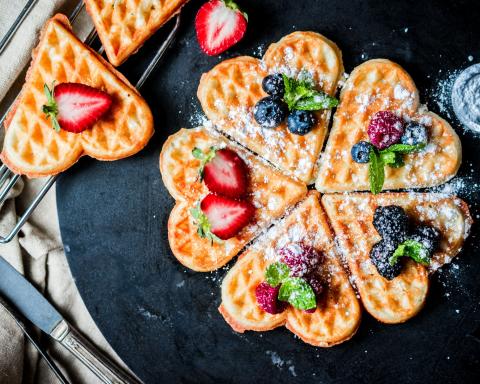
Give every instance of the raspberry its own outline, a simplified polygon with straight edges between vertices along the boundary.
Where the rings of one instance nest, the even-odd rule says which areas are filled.
[[[278,300],[278,293],[281,285],[274,287],[270,286],[267,282],[261,282],[256,288],[255,293],[257,302],[260,308],[268,313],[273,314],[277,314],[282,312],[285,310],[286,304]]]
[[[290,269],[290,276],[295,277],[303,277],[315,269],[321,260],[321,256],[313,247],[305,245],[304,243],[291,243],[280,249],[278,252],[281,257],[281,261],[285,263]]]
[[[404,132],[404,123],[402,119],[389,111],[380,111],[375,114],[370,121],[368,128],[368,135],[372,144],[379,149],[384,149],[400,141],[401,138]]]

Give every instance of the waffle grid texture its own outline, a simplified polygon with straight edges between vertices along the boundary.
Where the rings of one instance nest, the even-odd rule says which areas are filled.
[[[181,7],[189,0],[85,0],[86,8],[92,19],[108,58],[112,65],[118,66],[124,62],[130,55],[135,53],[143,44],[150,37],[171,18],[181,10]]]

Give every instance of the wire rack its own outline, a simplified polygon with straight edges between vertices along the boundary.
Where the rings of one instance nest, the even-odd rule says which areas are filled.
[[[4,235],[0,235],[0,244],[9,242],[16,236],[30,216],[55,182],[59,175],[50,176],[37,194],[30,203],[23,213],[18,219],[16,224],[8,234]],[[135,86],[138,89],[142,86],[153,71],[163,56],[174,39],[178,31],[180,23],[180,12],[176,17],[174,26],[166,38],[160,46],[145,70],[140,77]],[[16,174],[5,165],[0,163],[0,207],[7,198],[9,193],[14,187],[20,178],[20,175]],[[22,22],[38,0],[29,0],[10,28],[0,42],[0,55],[8,44]],[[84,7],[83,1],[80,1],[75,8],[69,18],[70,22],[73,24]],[[83,42],[89,46],[93,43],[97,35],[94,27]],[[0,130],[3,125],[5,119],[8,113],[8,109],[0,121]],[[103,54],[103,45],[96,51],[100,54]]]

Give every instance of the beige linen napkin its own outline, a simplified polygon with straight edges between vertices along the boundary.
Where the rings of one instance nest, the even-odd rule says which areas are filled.
[[[18,236],[8,244],[0,246],[0,254],[29,279],[60,311],[64,316],[97,346],[116,361],[123,364],[104,338],[89,315],[77,290],[69,269],[62,246],[58,222],[54,186],[38,207]],[[56,12],[61,11],[69,14],[78,1],[54,0],[38,0],[37,4],[23,22],[12,40],[0,58],[0,101],[8,93],[0,106],[0,110],[5,110],[18,89],[9,89],[12,84],[21,85],[24,79],[15,80],[29,62],[31,51],[38,39],[38,33],[46,20]],[[0,306],[0,384],[35,383],[57,383],[56,378],[32,346],[26,340],[12,318]],[[0,209],[0,234],[5,235],[13,228],[18,216],[22,213],[46,180],[21,180],[10,194],[8,199]],[[68,378],[74,383],[86,383],[93,384],[99,382],[84,366],[60,346],[44,338],[50,354]],[[26,3],[26,0],[0,0],[0,39],[4,35]],[[84,36],[91,30],[89,18],[83,13],[78,19],[77,35]],[[3,143],[3,127],[0,127],[0,143]]]

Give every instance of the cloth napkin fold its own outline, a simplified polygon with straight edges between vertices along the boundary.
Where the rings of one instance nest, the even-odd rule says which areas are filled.
[[[89,314],[78,292],[73,279],[62,246],[58,222],[55,194],[55,187],[53,187],[24,226],[18,236],[9,243],[0,246],[0,254],[41,291],[63,315],[66,319],[109,356],[120,365],[124,365],[101,334]],[[32,49],[38,41],[38,34],[46,20],[57,12],[70,13],[78,1],[56,0],[38,0],[36,5],[22,23],[0,58],[0,110],[6,110],[12,98],[19,89],[10,89],[13,83],[21,86],[23,79],[15,81],[29,63]],[[23,334],[9,314],[0,305],[0,384],[35,383],[58,383],[57,379],[31,344],[24,338]],[[43,179],[19,181],[0,210],[0,234],[6,235],[16,223],[17,215],[21,215],[45,182]],[[85,383],[92,384],[100,382],[95,376],[61,346],[48,339],[43,339],[49,353],[72,383]],[[25,4],[26,0],[0,1],[0,39],[4,36]],[[87,15],[83,11],[73,28],[81,38],[89,33],[92,25]],[[0,127],[0,143],[3,143],[3,127]],[[9,96],[2,101],[7,92]]]

